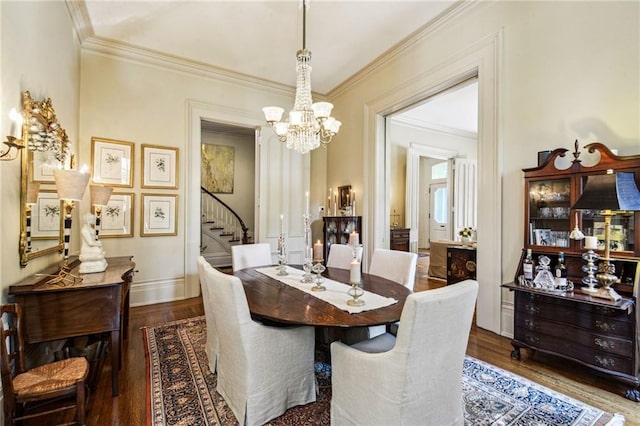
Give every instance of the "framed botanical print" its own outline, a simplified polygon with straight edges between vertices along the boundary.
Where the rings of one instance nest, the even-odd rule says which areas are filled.
[[[178,161],[178,148],[165,147],[154,145],[142,144],[142,188],[177,189],[178,185],[177,179],[178,173],[177,167]]]
[[[93,183],[103,184],[118,187],[133,187],[133,174],[134,144],[130,142],[119,141],[94,137],[92,139],[92,151],[91,155]]]
[[[62,212],[63,210],[61,202],[55,190],[41,190],[38,195],[37,200],[31,211],[31,239],[35,240],[54,239],[59,239],[62,226],[63,216]]]
[[[177,194],[146,194],[142,193],[142,200],[141,228],[140,233],[141,237],[148,236],[168,236],[177,235]]]
[[[50,150],[48,151],[29,151],[28,156],[30,165],[29,166],[30,178],[32,182],[49,183],[56,183],[53,174],[53,170],[57,168],[70,168],[70,156],[67,156],[64,163],[55,158],[55,153]]]
[[[127,193],[113,192],[106,206],[102,207],[100,230],[100,238],[133,237],[133,225],[134,197],[134,193]]]

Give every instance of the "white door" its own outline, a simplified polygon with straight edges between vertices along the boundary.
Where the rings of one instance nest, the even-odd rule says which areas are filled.
[[[446,182],[440,183],[432,183],[429,188],[430,202],[429,214],[430,234],[430,241],[435,241],[449,239],[450,237],[448,191]]]
[[[259,160],[259,176],[258,213],[259,221],[258,228],[258,242],[271,244],[273,261],[276,262],[277,241],[281,231],[281,214],[283,217],[282,224],[285,237],[285,243],[289,264],[302,264],[304,248],[304,227],[303,216],[305,209],[305,193],[310,189],[310,154],[302,155],[293,150],[287,149],[285,144],[279,141],[270,128],[265,126],[261,130],[258,156]]]

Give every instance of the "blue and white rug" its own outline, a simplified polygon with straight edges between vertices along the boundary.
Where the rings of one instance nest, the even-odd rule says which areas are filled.
[[[209,371],[205,352],[206,330],[205,318],[202,316],[145,328],[144,333],[148,376],[147,425],[152,426],[181,425],[238,425],[237,420],[224,400],[216,391],[217,376]],[[618,426],[624,424],[624,417],[610,414],[530,381],[522,377],[471,357],[465,357],[463,372],[463,400],[465,407],[465,426],[497,425],[502,426],[540,426],[544,425],[591,426]],[[269,422],[269,426],[298,425],[330,425],[331,367],[319,361],[316,365],[316,375],[320,388],[317,402],[288,409],[283,415]]]
[[[465,425],[590,425],[605,424],[611,426],[624,424],[624,417],[617,415],[607,421],[611,416],[600,410],[530,381],[522,377],[471,357],[467,356],[463,368],[463,399],[465,407]]]

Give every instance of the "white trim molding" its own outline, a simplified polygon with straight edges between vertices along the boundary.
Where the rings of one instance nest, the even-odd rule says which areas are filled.
[[[478,269],[477,278],[480,285],[477,306],[476,325],[499,334],[501,330],[501,275],[502,267],[501,244],[502,240],[501,229],[502,198],[501,194],[502,158],[502,145],[499,123],[500,62],[502,47],[502,31],[498,31],[479,40],[465,49],[452,55],[433,68],[422,72],[413,79],[364,105],[364,165],[366,189],[369,195],[364,214],[371,219],[363,230],[365,240],[373,243],[373,247],[384,247],[386,243],[385,236],[389,227],[387,194],[390,186],[388,173],[384,126],[385,117],[435,93],[477,75],[479,88],[478,177],[478,187],[482,189],[482,196],[478,201],[478,250],[477,257]]]

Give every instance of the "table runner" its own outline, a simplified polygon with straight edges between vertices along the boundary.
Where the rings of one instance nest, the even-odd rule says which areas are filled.
[[[323,277],[325,281],[321,284],[326,287],[326,291],[312,291],[311,288],[315,283],[302,283],[303,271],[295,268],[287,267],[288,276],[278,276],[278,266],[255,269],[259,272],[283,283],[300,290],[352,314],[384,307],[397,303],[397,299],[381,296],[371,292],[365,291],[360,298],[366,302],[363,306],[350,306],[346,303],[351,297],[346,293],[352,286]]]

